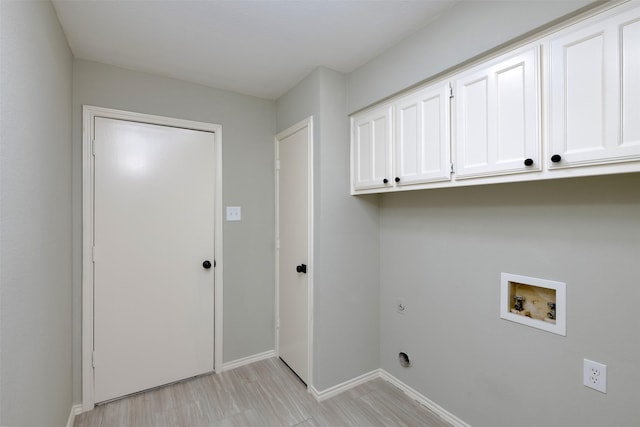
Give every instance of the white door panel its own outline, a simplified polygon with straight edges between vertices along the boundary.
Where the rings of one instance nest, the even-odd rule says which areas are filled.
[[[104,118],[95,118],[95,260],[94,297],[95,401],[100,402],[196,375],[213,371],[213,306],[214,279],[213,268],[203,269],[203,260],[214,262],[214,238],[215,141],[212,133]]]
[[[278,259],[278,317],[279,321],[278,344],[279,355],[304,382],[308,381],[309,338],[308,334],[309,324],[309,272],[298,272],[296,267],[304,265],[310,270],[308,255],[309,255],[309,152],[310,146],[308,125],[279,140],[277,149],[279,162],[278,179],[278,238],[279,242]]]

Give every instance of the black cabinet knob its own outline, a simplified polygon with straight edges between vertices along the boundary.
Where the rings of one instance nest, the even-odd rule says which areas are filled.
[[[395,177],[395,181],[396,183],[400,182],[400,178],[399,177]]]
[[[205,260],[202,265],[204,269],[210,269],[212,265],[210,261],[209,260]]]
[[[301,273],[302,273],[306,274],[307,270],[307,268],[306,264],[301,264],[297,266],[296,267],[296,272]]]
[[[555,163],[560,162],[562,158],[560,155],[556,154],[555,154],[551,157],[551,161]]]
[[[524,160],[524,165],[527,166],[532,166],[534,162],[533,159],[529,158],[528,158]]]
[[[383,184],[387,184],[388,183],[388,179],[386,178],[383,179]]]

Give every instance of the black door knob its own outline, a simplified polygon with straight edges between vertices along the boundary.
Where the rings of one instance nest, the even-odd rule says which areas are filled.
[[[560,155],[556,154],[555,154],[551,157],[551,161],[555,163],[560,162],[562,158],[561,157]]]
[[[202,265],[204,269],[210,269],[212,265],[210,261],[209,260],[205,260]]]
[[[388,179],[386,178],[383,179],[383,184],[387,184],[388,183]]]
[[[399,177],[395,177],[395,181],[396,183],[400,182],[400,178]]]
[[[298,273],[302,273],[306,274],[307,270],[307,268],[306,264],[301,264],[297,266],[296,265],[296,270]]]
[[[534,162],[533,159],[529,158],[528,158],[524,160],[524,165],[527,166],[532,166]]]

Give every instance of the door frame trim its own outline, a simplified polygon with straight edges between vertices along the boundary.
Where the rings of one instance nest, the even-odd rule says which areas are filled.
[[[185,120],[87,105],[83,105],[82,168],[82,372],[81,376],[82,386],[82,410],[87,411],[95,408],[94,389],[94,375],[92,359],[94,340],[94,272],[93,260],[94,232],[94,159],[92,150],[95,118],[99,117],[202,131],[213,132],[215,141],[216,159],[215,171],[214,246],[216,265],[214,273],[214,372],[222,372],[223,364],[223,253],[222,176],[222,126],[217,124]]]
[[[279,141],[307,127],[308,149],[308,238],[307,258],[309,263],[307,272],[308,280],[308,296],[307,300],[308,310],[308,358],[307,389],[310,393],[313,389],[313,317],[314,273],[315,262],[314,257],[314,178],[313,167],[314,157],[313,116],[309,116],[276,135],[275,140],[275,228],[276,235],[275,254],[275,281],[276,285],[275,296],[275,354],[279,356],[279,230]]]

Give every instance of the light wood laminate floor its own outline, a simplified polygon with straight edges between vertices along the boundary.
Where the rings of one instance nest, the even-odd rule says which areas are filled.
[[[88,427],[133,426],[137,427],[178,426],[289,426],[322,427],[357,426],[413,426],[446,427],[451,426],[438,416],[407,396],[393,385],[381,379],[370,381],[323,402],[318,402],[307,392],[305,385],[276,357],[221,373],[202,376],[98,406],[93,410],[76,417],[75,427]]]

